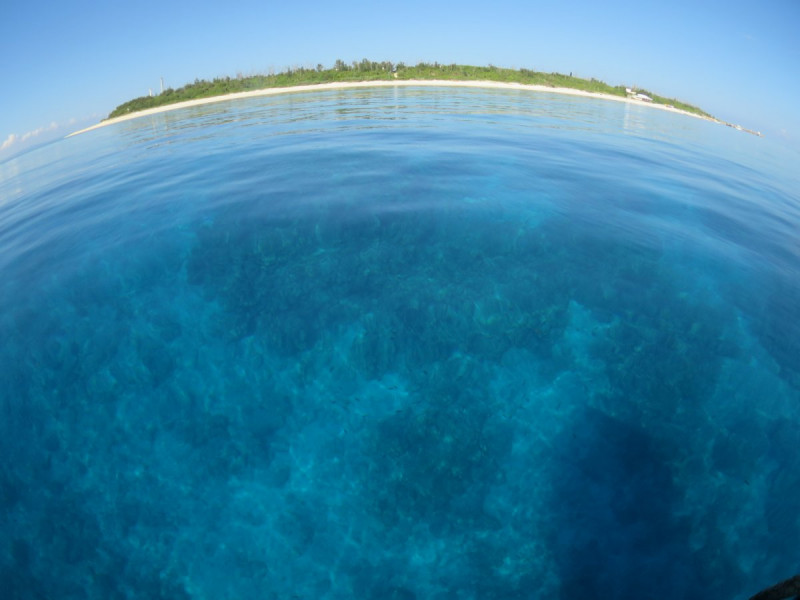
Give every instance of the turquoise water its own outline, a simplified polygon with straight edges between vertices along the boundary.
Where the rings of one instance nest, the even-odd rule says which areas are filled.
[[[5,598],[247,598],[492,599],[507,598],[740,599],[795,573],[800,565],[800,203],[797,162],[764,140],[693,118],[620,103],[524,92],[403,88],[296,94],[198,107],[129,121],[54,143],[0,165],[0,578]]]

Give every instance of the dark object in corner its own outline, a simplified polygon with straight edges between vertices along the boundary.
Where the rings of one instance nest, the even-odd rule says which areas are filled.
[[[764,590],[751,597],[750,600],[783,600],[792,597],[796,597],[795,600],[800,599],[800,575],[797,575],[780,583]]]

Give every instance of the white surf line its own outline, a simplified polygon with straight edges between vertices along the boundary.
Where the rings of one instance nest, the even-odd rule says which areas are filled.
[[[392,81],[379,80],[375,81],[351,82],[335,82],[276,88],[269,88],[196,99],[170,104],[143,110],[106,120],[94,125],[69,134],[67,138],[110,125],[138,118],[184,108],[234,100],[291,93],[372,87],[459,87],[512,90],[552,93],[623,102],[660,109],[714,122],[720,122],[715,119],[699,115],[669,106],[601,93],[568,88],[528,84],[487,81],[421,80],[406,80]]]

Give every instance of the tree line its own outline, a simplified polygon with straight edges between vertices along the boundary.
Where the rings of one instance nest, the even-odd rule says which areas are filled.
[[[340,59],[336,60],[332,68],[326,68],[320,63],[315,68],[295,67],[276,74],[259,74],[250,76],[220,77],[210,81],[198,79],[179,88],[168,88],[158,95],[142,96],[119,105],[109,115],[108,119],[148,109],[189,100],[218,96],[237,92],[333,82],[389,80],[433,79],[477,81],[482,80],[569,88],[626,97],[625,86],[611,86],[594,78],[586,79],[554,72],[546,73],[523,68],[518,70],[488,66],[475,66],[421,62],[413,66],[386,61],[378,62],[365,59],[348,63]],[[689,112],[710,117],[705,111],[684,102],[648,93],[655,103],[668,104]]]

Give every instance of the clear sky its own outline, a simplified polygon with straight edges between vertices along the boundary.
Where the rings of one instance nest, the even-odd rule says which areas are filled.
[[[140,0],[132,2],[77,0],[29,0],[3,3],[0,43],[0,160],[29,146],[100,120],[120,103],[159,89],[161,76],[167,86],[178,87],[197,78],[276,71],[292,66],[332,66],[337,57],[347,62],[364,58],[412,64],[420,61],[529,68],[598,78],[612,85],[635,85],[695,104],[721,119],[740,124],[800,148],[800,0],[673,0],[667,1],[569,0],[549,2],[515,0],[473,1],[408,0],[401,2],[230,0]]]

